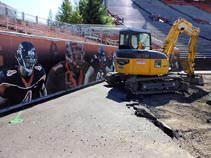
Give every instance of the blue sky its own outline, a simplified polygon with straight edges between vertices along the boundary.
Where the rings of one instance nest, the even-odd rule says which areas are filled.
[[[0,0],[1,2],[9,5],[14,8],[18,10],[18,12],[24,12],[24,13],[40,17],[48,19],[49,11],[52,10],[54,17],[57,13],[58,9],[61,5],[63,1],[64,0]],[[73,4],[79,0],[70,0],[72,4]]]

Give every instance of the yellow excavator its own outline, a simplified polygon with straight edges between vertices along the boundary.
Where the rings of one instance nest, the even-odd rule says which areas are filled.
[[[192,24],[183,18],[179,18],[179,19],[175,21],[168,34],[165,40],[161,51],[152,50],[151,34],[149,30],[127,27],[120,30],[119,39],[119,47],[116,53],[114,61],[115,65],[115,72],[108,72],[105,79],[109,85],[115,86],[120,85],[124,85],[127,90],[133,94],[139,95],[140,94],[146,94],[167,93],[179,91],[188,91],[189,83],[193,83],[203,85],[203,80],[202,76],[194,75],[194,61],[196,52],[197,38],[200,32],[200,29],[192,26]],[[170,57],[174,49],[177,42],[178,38],[181,33],[184,33],[190,36],[188,57],[186,61],[183,61],[182,66],[184,70],[184,73],[174,73],[170,71]]]

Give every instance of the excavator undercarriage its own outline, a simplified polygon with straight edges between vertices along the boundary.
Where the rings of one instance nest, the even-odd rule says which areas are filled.
[[[109,72],[106,77],[106,81],[109,85],[114,86],[124,86],[127,91],[132,94],[136,95],[149,94],[153,94],[170,93],[179,91],[182,92],[188,92],[189,87],[189,83],[185,82],[184,80],[180,75],[170,74],[162,76],[153,76],[155,77],[149,76],[151,77],[143,76],[129,76],[124,74],[120,74],[115,72]]]
[[[117,87],[118,86],[124,86],[125,89],[130,93],[135,95],[150,94],[172,93],[177,92],[183,92],[188,93],[190,83],[191,84],[193,84],[202,86],[204,85],[204,81],[203,80],[202,75],[197,75],[193,77],[188,77],[184,74],[181,74],[171,73],[167,75],[150,77],[146,76],[134,76],[123,74],[122,74],[115,72],[108,72],[105,79],[107,83],[111,86]]]

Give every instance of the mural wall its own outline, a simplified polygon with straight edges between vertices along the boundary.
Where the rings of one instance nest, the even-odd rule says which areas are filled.
[[[68,41],[60,39],[44,38],[33,36],[25,36],[21,34],[1,33],[0,36],[0,98],[0,109],[6,107],[30,101],[34,99],[49,95],[78,86],[85,85],[100,79],[104,78],[106,73],[113,70],[113,66],[112,57],[117,48],[112,46],[97,44],[85,43],[73,41]]]

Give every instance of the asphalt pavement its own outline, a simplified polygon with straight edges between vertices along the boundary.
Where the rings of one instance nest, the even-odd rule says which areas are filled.
[[[106,83],[105,82],[77,91],[21,111],[0,118],[0,157],[3,158],[85,158],[99,158],[103,157],[116,158],[157,158],[187,158],[191,157],[189,153],[179,147],[173,140],[146,118],[138,117],[134,114],[133,108],[129,108],[125,105],[131,102],[125,101],[126,93],[120,89],[106,87]]]

